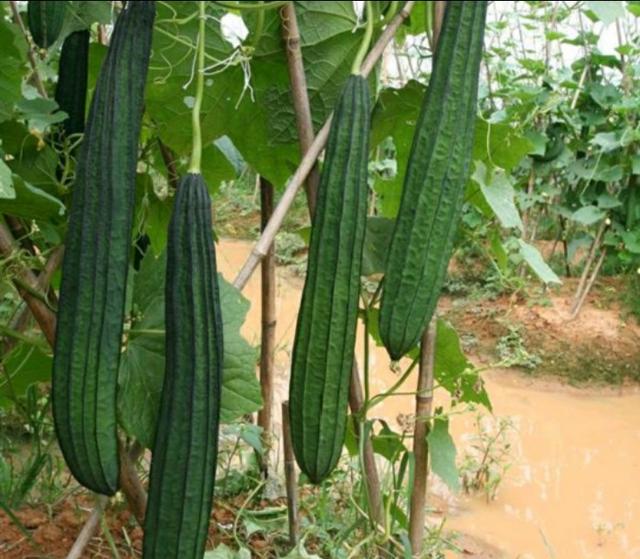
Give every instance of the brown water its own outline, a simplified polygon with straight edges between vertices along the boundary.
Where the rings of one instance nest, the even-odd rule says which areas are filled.
[[[495,417],[509,418],[514,426],[508,436],[512,449],[507,462],[510,466],[493,501],[488,502],[484,496],[470,497],[449,495],[436,478],[431,481],[431,488],[439,497],[431,499],[447,512],[447,526],[499,550],[498,554],[480,554],[476,557],[502,557],[525,559],[640,559],[640,393],[639,389],[588,391],[568,388],[557,382],[529,379],[518,373],[500,370],[485,372],[483,376],[493,403]],[[288,364],[302,280],[279,271],[277,309],[277,398],[286,399]],[[232,280],[250,250],[250,243],[224,240],[218,250],[220,270],[228,279]],[[259,343],[259,274],[255,274],[243,292],[253,303],[243,332],[252,343]],[[398,378],[389,370],[387,354],[377,348],[371,355],[373,393],[387,389]],[[451,427],[459,452],[465,452],[477,430],[474,414],[463,414],[452,417]],[[394,423],[400,415],[413,411],[413,397],[401,396],[386,400],[374,413]],[[416,380],[408,379],[407,390],[412,390]]]

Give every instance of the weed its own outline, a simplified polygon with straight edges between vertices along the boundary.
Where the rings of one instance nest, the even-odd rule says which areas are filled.
[[[500,365],[506,367],[522,367],[526,369],[533,370],[537,368],[542,362],[541,357],[536,354],[530,352],[526,349],[520,329],[517,326],[509,325],[507,334],[498,339],[496,346],[496,350],[500,361]]]
[[[472,493],[483,492],[488,502],[495,499],[498,489],[510,467],[511,449],[510,436],[514,426],[511,418],[506,417],[497,419],[490,416],[477,414],[476,421],[477,434],[473,436],[470,449],[465,453],[459,467],[463,488],[466,493]]]

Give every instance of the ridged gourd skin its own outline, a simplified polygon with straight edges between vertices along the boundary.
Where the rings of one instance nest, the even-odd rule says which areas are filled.
[[[55,92],[55,99],[61,109],[69,116],[63,121],[61,126],[66,136],[84,132],[88,71],[88,62],[90,34],[88,30],[72,32],[64,40],[60,56],[58,76]]]
[[[482,52],[487,2],[451,1],[447,3],[431,77],[417,124],[406,172],[401,202],[390,246],[383,285],[379,321],[380,336],[391,358],[397,360],[415,346],[433,315],[445,277],[460,216],[472,153],[475,124],[479,68]]]
[[[117,491],[119,466],[117,442],[116,407],[117,375],[121,350],[127,276],[131,243],[138,148],[155,10],[154,1],[128,2],[116,22],[110,45],[97,82],[78,159],[76,179],[73,188],[61,282],[52,383],[53,416],[58,441],[65,459],[72,473],[81,484],[95,492],[110,495]]]
[[[311,231],[308,265],[294,340],[289,395],[290,418],[293,447],[297,463],[312,483],[319,483],[331,473],[340,457],[345,435],[348,393],[354,354],[361,267],[368,198],[367,171],[371,107],[367,81],[362,76],[350,75],[335,108],[319,185],[316,210]]]
[[[34,42],[39,48],[49,48],[57,39],[62,29],[66,11],[66,1],[47,1],[29,0],[27,7],[28,27]]]
[[[207,536],[215,480],[223,357],[223,335],[214,245],[212,237],[211,208],[208,190],[201,175],[189,173],[183,178],[178,187],[168,237],[165,297],[166,367],[150,471],[149,497],[145,521],[143,559],[200,559],[203,555]]]

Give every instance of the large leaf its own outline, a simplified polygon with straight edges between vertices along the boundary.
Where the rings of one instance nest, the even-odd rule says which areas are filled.
[[[560,279],[544,260],[538,249],[534,246],[527,243],[521,239],[518,239],[520,254],[531,269],[539,278],[542,282],[549,284],[563,284]]]
[[[30,386],[35,383],[48,381],[51,377],[52,357],[50,353],[39,346],[21,342],[8,354],[4,356],[1,366],[4,370],[0,377],[0,407],[5,407],[17,398],[23,397]]]
[[[47,221],[60,222],[65,213],[65,207],[61,201],[42,190],[37,188],[25,181],[20,176],[13,174],[13,184],[15,191],[15,198],[11,199],[4,198],[0,198],[0,213],[8,214],[29,219],[37,219]]]
[[[208,20],[207,39],[207,63],[216,73],[207,82],[203,104],[203,141],[205,145],[222,136],[228,136],[247,163],[278,187],[283,185],[298,163],[299,151],[286,60],[277,13],[273,11],[266,16],[263,32],[255,49],[235,49],[223,39],[218,24],[213,18]],[[194,2],[172,3],[176,11],[175,17],[165,5],[160,2],[154,41],[154,51],[149,74],[150,85],[147,89],[147,109],[163,140],[181,157],[189,151],[191,142],[190,109],[192,87],[185,90],[192,73],[193,51],[197,33],[197,18],[179,26],[174,19],[189,17],[196,9]],[[336,98],[350,70],[350,64],[361,40],[362,31],[354,32],[356,21],[350,2],[296,2],[313,121],[317,128],[332,110]],[[215,7],[210,9],[219,16],[224,12]],[[245,16],[251,30],[253,16]]]
[[[518,165],[524,156],[533,150],[534,146],[530,139],[506,123],[491,124],[481,119],[477,119],[476,125],[473,152],[473,159],[483,161],[489,166],[497,166],[508,172]]]
[[[7,120],[12,116],[15,104],[21,99],[21,91],[22,69],[24,62],[21,52],[16,43],[16,37],[13,30],[16,26],[12,26],[10,22],[3,18],[0,21],[0,51],[2,54],[0,57],[0,122]]]
[[[491,410],[492,406],[487,392],[478,371],[468,360],[462,351],[458,333],[452,325],[442,319],[438,319],[436,329],[436,352],[434,366],[434,376],[438,384],[445,389],[459,401],[479,403]]]
[[[508,228],[516,228],[522,231],[523,225],[519,213],[514,200],[515,192],[509,176],[505,173],[503,169],[496,168],[492,169],[487,167],[482,161],[475,161],[475,168],[472,178],[480,187],[486,201],[491,208],[503,227]]]
[[[397,169],[396,175],[393,179],[377,181],[374,187],[381,200],[382,215],[386,217],[396,217],[399,208],[405,172],[415,130],[416,123],[425,93],[425,86],[417,81],[410,81],[401,89],[388,88],[382,91],[374,108],[372,117],[371,140],[371,146],[377,146],[388,137],[392,137],[396,149]]]
[[[140,271],[135,275],[132,300],[132,314],[134,320],[126,350],[122,357],[119,375],[119,411],[120,421],[125,430],[148,448],[152,445],[164,373],[164,281],[166,262],[166,252],[156,259],[150,251],[143,260]],[[257,411],[262,405],[259,385],[255,373],[256,351],[239,333],[250,303],[233,287],[220,276],[220,283],[224,338],[224,354],[221,421],[230,422],[245,414]]]
[[[366,230],[362,261],[362,267],[361,274],[364,276],[369,276],[377,274],[381,274],[385,272],[387,258],[394,227],[394,220],[375,216],[368,216],[366,223]]]
[[[625,16],[624,3],[620,1],[616,0],[598,1],[592,0],[586,2],[588,8],[594,12],[597,17],[603,24],[607,25],[614,22],[617,18]]]
[[[449,432],[449,421],[447,417],[437,416],[433,421],[432,427],[427,437],[431,459],[431,470],[443,480],[451,490],[455,491],[459,490],[460,486],[458,471],[456,465],[456,448],[452,438]]]

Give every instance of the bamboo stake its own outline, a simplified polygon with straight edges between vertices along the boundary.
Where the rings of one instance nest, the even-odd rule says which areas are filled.
[[[258,424],[263,430],[263,438],[267,454],[272,438],[272,413],[273,409],[274,361],[276,338],[276,273],[274,244],[272,244],[267,255],[261,263],[261,311],[262,315],[261,326],[260,371],[260,381],[263,403],[263,407],[258,413]],[[274,197],[274,186],[264,178],[260,176],[261,216],[262,227],[265,227],[273,211]],[[262,462],[263,473],[267,472],[268,462],[266,454]]]
[[[370,437],[366,437],[363,443],[363,465],[365,486],[369,508],[374,523],[380,526],[384,526],[384,512],[381,497],[381,487],[374,454],[373,447]],[[349,403],[355,423],[355,430],[356,438],[360,441],[359,425],[355,417],[360,414],[364,406],[364,397],[357,364],[354,360],[350,385],[349,399]]]
[[[580,279],[574,298],[574,301],[571,310],[571,318],[575,318],[580,305],[580,301],[583,297],[583,291],[598,248],[600,247],[602,236],[607,226],[607,219],[604,219],[599,228],[592,244],[583,270]]]
[[[300,35],[297,20],[294,2],[289,2],[283,6],[280,13],[282,30],[284,39],[294,108],[301,155],[305,155],[309,151],[314,139],[314,133],[301,47]],[[308,174],[305,185],[310,216],[314,216],[317,189],[319,182],[319,173],[316,161]]]
[[[433,397],[435,348],[436,332],[436,322],[435,317],[422,335],[418,382],[416,397],[416,417],[414,431],[413,448],[415,463],[415,471],[410,504],[410,521],[409,534],[413,556],[419,556],[422,551],[424,531],[426,506],[428,471],[428,447],[427,436],[429,431]]]
[[[434,317],[424,331],[421,339],[420,358],[417,389],[416,394],[416,414],[414,430],[413,449],[415,463],[413,485],[411,489],[409,524],[409,537],[413,555],[417,557],[421,554],[423,545],[427,490],[428,468],[428,445],[427,441],[433,397],[433,389],[436,333],[436,318]],[[434,14],[434,51],[437,50],[438,40],[443,23],[445,7],[443,2],[438,1],[433,4]]]
[[[292,444],[290,428],[288,401],[282,402],[282,426],[283,432],[284,464],[287,499],[289,538],[290,544],[295,547],[298,541],[299,523],[299,518],[297,498],[297,476],[295,466],[295,462]]]
[[[576,302],[572,311],[571,320],[576,319],[585,301],[587,296],[593,285],[603,263],[607,252],[606,249],[602,250],[599,258],[587,284],[579,298]]]
[[[289,182],[271,218],[234,281],[233,284],[237,289],[242,290],[260,261],[265,256],[291,205],[299,188],[305,180],[315,163],[326,143],[328,136],[331,120],[331,115],[316,136]],[[364,77],[368,76],[382,54],[387,45],[393,38],[397,29],[409,15],[415,4],[415,0],[409,0],[384,30],[362,64],[361,72]]]
[[[87,520],[83,526],[79,534],[66,557],[66,559],[80,559],[83,555],[85,549],[98,529],[101,517],[108,503],[108,498],[104,496],[98,496],[96,504]]]

